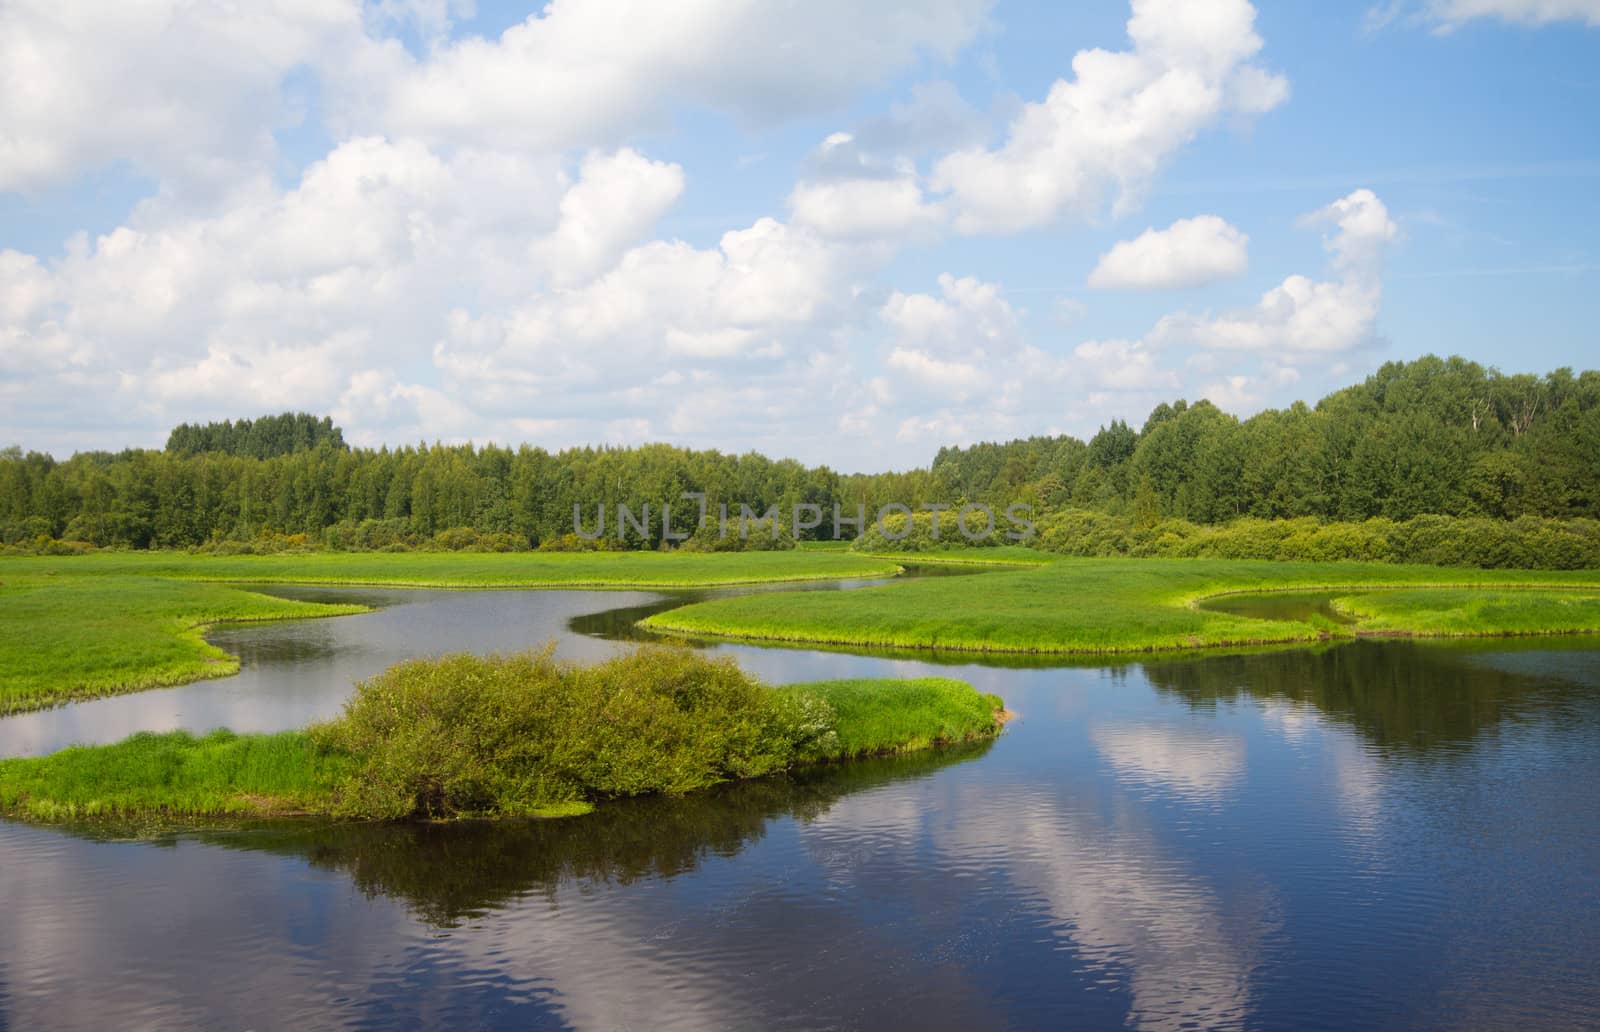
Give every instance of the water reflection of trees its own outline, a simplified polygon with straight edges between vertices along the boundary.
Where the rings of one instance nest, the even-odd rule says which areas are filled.
[[[897,757],[858,761],[770,779],[726,785],[690,796],[617,801],[578,819],[446,823],[372,823],[282,822],[244,830],[201,833],[196,837],[215,845],[301,857],[313,866],[346,873],[363,893],[400,898],[430,925],[451,926],[517,897],[539,892],[552,895],[563,881],[626,883],[640,879],[672,877],[695,870],[707,857],[731,857],[762,837],[770,820],[783,817],[814,819],[845,796],[897,781],[920,777],[984,754],[991,742]]]
[[[1315,706],[1323,715],[1353,727],[1380,747],[1416,751],[1462,745],[1497,724],[1555,709],[1593,685],[1557,663],[1541,663],[1536,653],[1594,649],[1595,642],[1546,639],[1536,642],[1461,642],[1358,641],[1333,647],[1191,657],[1143,663],[1143,671],[1157,691],[1174,694],[1199,707],[1244,698],[1284,698]],[[1511,666],[1479,661],[1486,653],[1524,652],[1526,661]]]

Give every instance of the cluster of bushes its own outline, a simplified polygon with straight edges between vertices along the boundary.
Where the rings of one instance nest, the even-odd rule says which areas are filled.
[[[1573,569],[1600,567],[1600,521],[1589,519],[1558,520],[1530,516],[1507,521],[1478,517],[1420,516],[1402,522],[1381,518],[1358,522],[1321,522],[1311,518],[1284,520],[1243,519],[1219,526],[1202,526],[1173,518],[1145,524],[1133,519],[1074,509],[1040,518],[1035,547],[1060,554],[1091,557],[1110,556],[1187,557],[1319,561],[1372,561],[1486,568]]]
[[[83,541],[54,539],[44,534],[31,539],[18,538],[11,542],[0,544],[0,555],[27,555],[66,556],[83,554],[99,550],[95,545]]]
[[[1562,569],[1600,568],[1600,521],[1584,518],[1561,520],[1527,516],[1508,521],[1480,517],[1420,516],[1399,522],[1381,517],[1359,522],[1323,522],[1313,518],[1267,520],[1247,518],[1220,525],[1203,525],[1176,518],[1152,520],[1069,507],[1037,518],[1035,536],[1024,544],[1040,550],[1070,556],[1258,559],[1288,561],[1371,561],[1485,568]],[[884,521],[889,534],[873,526],[854,543],[853,549],[870,552],[925,552],[1013,544],[1000,533],[975,541],[960,535],[954,515],[945,511],[935,524],[931,513],[916,513],[906,533],[904,516],[892,515]]]
[[[851,545],[852,550],[867,552],[893,551],[922,553],[965,548],[1026,544],[1006,537],[1006,530],[1013,529],[1001,515],[999,525],[988,528],[991,532],[984,534],[986,519],[982,513],[974,512],[969,516],[965,534],[958,513],[949,509],[936,513],[926,511],[913,513],[908,520],[904,513],[895,512],[884,515],[881,521],[869,523],[866,529]]]
[[[678,548],[692,552],[735,552],[792,550],[797,547],[791,528],[781,520],[746,520],[742,517],[730,517],[724,527],[717,518],[708,517]]]
[[[403,663],[362,684],[338,720],[312,728],[313,740],[325,748],[357,757],[356,771],[340,786],[338,807],[345,813],[370,818],[549,812],[606,797],[685,792],[728,780],[766,775],[839,750],[833,710],[811,694],[770,688],[744,672],[730,659],[711,659],[686,648],[647,647],[590,667],[557,662],[551,649],[510,656],[479,657],[459,655]]]

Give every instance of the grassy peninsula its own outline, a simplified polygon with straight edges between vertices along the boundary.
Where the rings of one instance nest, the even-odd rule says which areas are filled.
[[[203,641],[203,628],[214,623],[330,616],[360,612],[364,607],[281,600],[222,582],[420,586],[460,588],[521,587],[675,588],[895,575],[901,568],[892,562],[842,552],[787,551],[713,554],[634,552],[472,554],[458,553],[324,553],[221,557],[173,552],[106,552],[66,557],[0,557],[0,715],[112,694],[174,685],[237,672],[237,659]]]
[[[238,659],[202,640],[204,627],[216,623],[333,616],[363,611],[362,607],[283,600],[221,584],[198,584],[141,576],[54,576],[48,567],[22,572],[11,562],[0,563],[0,714],[47,707],[69,701],[230,675],[238,670]]]
[[[961,682],[942,678],[826,682],[773,687],[756,680],[727,658],[715,659],[678,647],[648,646],[597,665],[558,663],[551,649],[509,656],[453,656],[403,663],[360,685],[339,719],[301,731],[255,735],[140,734],[111,746],[69,748],[42,758],[0,760],[0,816],[37,821],[109,820],[160,824],[218,818],[310,814],[359,819],[560,816],[584,813],[608,798],[692,792],[721,782],[777,774],[800,766],[993,737],[1001,729],[1002,701]]]
[[[650,629],[669,633],[802,643],[1006,652],[1107,653],[1295,642],[1361,634],[1482,635],[1600,631],[1600,571],[1485,570],[1388,564],[1146,559],[1062,560],[1030,569],[990,573],[968,578],[928,579],[847,592],[798,594],[777,593],[702,602],[652,616],[644,622]],[[1353,624],[1267,620],[1208,611],[1197,606],[1199,600],[1228,593],[1323,589],[1333,593],[1335,607],[1356,618]]]

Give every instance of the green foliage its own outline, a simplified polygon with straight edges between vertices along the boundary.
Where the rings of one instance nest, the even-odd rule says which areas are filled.
[[[909,524],[905,513],[891,512],[879,522],[875,521],[851,546],[853,550],[869,553],[903,552],[918,553],[973,549],[989,549],[1016,543],[1006,537],[1006,531],[1014,529],[1002,513],[995,513],[996,523],[987,536],[981,536],[987,520],[983,513],[975,511],[969,514],[967,528],[973,536],[969,538],[962,533],[959,513],[949,510],[938,512],[918,512],[911,515]]]
[[[200,425],[183,423],[170,432],[165,451],[181,455],[215,452],[259,458],[269,458],[314,448],[324,444],[336,450],[346,449],[342,433],[327,416],[320,419],[310,414],[287,412],[279,415]]]
[[[606,797],[686,792],[730,779],[762,776],[786,768],[800,751],[833,733],[832,713],[805,697],[766,688],[727,659],[715,660],[686,649],[647,647],[588,668],[556,662],[551,647],[539,652],[483,658],[461,655],[404,663],[359,686],[340,719],[311,731],[325,745],[363,758],[358,772],[343,788],[340,811],[353,815],[386,817],[532,813]]]
[[[790,525],[786,525],[782,519],[745,519],[740,516],[730,516],[725,528],[717,516],[709,516],[679,547],[688,552],[738,552],[791,550],[798,547]]]
[[[1327,622],[1267,620],[1197,608],[1196,601],[1233,592],[1327,589],[1408,587],[1561,589],[1525,592],[1514,620],[1491,607],[1474,611],[1478,620],[1447,631],[1425,607],[1391,614],[1382,632],[1495,634],[1575,630],[1593,615],[1600,631],[1600,618],[1591,608],[1570,606],[1576,588],[1593,594],[1600,581],[1595,571],[1472,570],[1395,564],[1282,562],[1110,558],[1065,559],[1031,568],[970,577],[932,578],[844,592],[760,593],[692,604],[648,617],[643,626],[670,633],[795,642],[999,652],[1063,652],[1102,653],[1299,642],[1366,632],[1363,624],[1336,628]]]

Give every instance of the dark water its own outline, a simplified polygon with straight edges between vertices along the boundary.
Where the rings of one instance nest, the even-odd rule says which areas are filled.
[[[284,1027],[288,1026],[1141,1028],[1598,1027],[1600,1016],[1600,642],[1567,639],[1446,645],[1363,641],[1326,648],[1054,667],[1009,668],[891,656],[720,646],[769,680],[938,671],[1002,694],[1021,717],[993,745],[839,767],[672,800],[641,800],[568,821],[436,826],[289,824],[185,835],[155,843],[99,841],[57,830],[0,823],[0,1027]],[[369,616],[231,630],[224,642],[246,660],[241,677],[0,721],[0,751],[45,750],[73,737],[118,737],[134,726],[288,727],[335,710],[351,680],[404,655],[449,649],[510,649],[558,636],[565,655],[590,658],[624,646],[626,619],[597,612],[662,605],[658,595],[606,592],[390,592]]]

